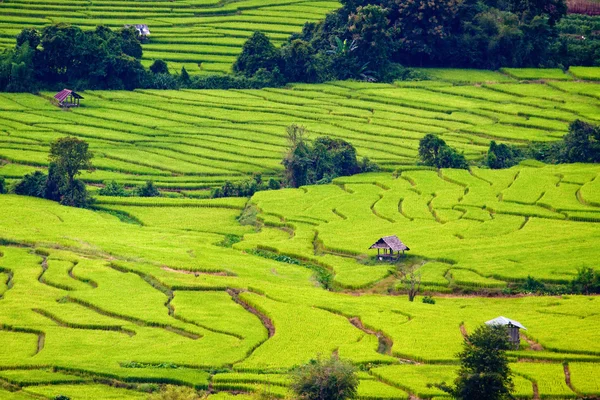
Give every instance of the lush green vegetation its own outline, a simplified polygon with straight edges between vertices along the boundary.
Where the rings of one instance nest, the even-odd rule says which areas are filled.
[[[500,291],[531,276],[548,285],[572,281],[581,265],[596,266],[598,235],[598,166],[576,164],[553,166],[519,166],[502,170],[428,170],[408,168],[395,173],[383,172],[336,178],[333,184],[255,193],[254,225],[239,225],[252,214],[245,198],[204,200],[175,198],[99,197],[99,207],[131,216],[137,223],[123,223],[115,214],[65,207],[47,200],[13,195],[0,195],[2,249],[0,282],[1,339],[13,350],[0,354],[0,381],[26,398],[28,393],[77,396],[97,390],[109,399],[114,388],[72,382],[109,379],[125,382],[130,397],[143,398],[148,383],[160,382],[226,391],[288,393],[288,371],[320,355],[336,353],[360,367],[358,394],[361,398],[388,399],[444,395],[426,385],[452,381],[462,340],[461,324],[468,333],[484,321],[504,314],[523,322],[528,329],[519,351],[509,351],[517,395],[531,398],[535,381],[539,395],[576,395],[564,382],[563,362],[569,362],[572,385],[584,394],[598,390],[581,376],[600,361],[596,337],[597,299],[589,296],[498,298],[438,296],[439,292],[455,290]],[[368,246],[382,235],[397,233],[412,250],[398,265],[374,264]],[[388,296],[404,287],[396,271],[407,263],[416,265],[424,291],[432,293],[435,302],[409,302],[404,297]],[[331,273],[333,283],[324,285],[311,265],[317,265]],[[403,359],[427,363],[423,365],[398,365]],[[259,252],[282,255],[267,258]],[[522,361],[548,361],[543,364]]]

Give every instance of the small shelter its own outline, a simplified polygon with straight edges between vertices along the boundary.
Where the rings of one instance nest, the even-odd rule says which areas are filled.
[[[132,27],[136,29],[141,39],[147,39],[150,34],[150,31],[148,25],[144,24],[135,24],[131,25],[124,25],[124,28],[127,28]]]
[[[505,326],[507,330],[509,341],[515,350],[519,349],[520,343],[520,329],[527,330],[522,324],[515,320],[512,320],[502,316],[496,318],[489,321],[485,322],[486,325],[491,326]]]
[[[71,90],[67,89],[63,89],[63,90],[56,94],[53,98],[57,100],[59,106],[63,108],[80,107],[80,101],[84,97]]]
[[[369,249],[377,249],[378,252],[377,257],[378,261],[388,260],[392,261],[398,259],[401,251],[403,255],[404,252],[410,250],[397,236],[393,235],[380,238],[378,241],[371,245]]]

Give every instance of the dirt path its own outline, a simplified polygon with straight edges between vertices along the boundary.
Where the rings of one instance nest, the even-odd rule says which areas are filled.
[[[271,338],[275,333],[275,328],[273,322],[264,314],[259,311],[243,300],[239,297],[240,291],[235,289],[227,289],[227,293],[231,296],[234,301],[240,305],[245,309],[259,318],[267,330],[268,332],[268,337]]]

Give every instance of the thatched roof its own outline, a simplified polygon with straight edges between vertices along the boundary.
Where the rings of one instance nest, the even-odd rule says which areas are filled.
[[[370,247],[370,249],[389,249],[393,251],[401,251],[410,250],[397,236],[393,235],[394,236],[387,236],[381,238]]]
[[[494,326],[498,325],[503,326],[513,326],[517,327],[521,329],[527,330],[522,324],[515,320],[512,320],[502,316],[496,318],[486,322],[484,323],[489,326]]]
[[[77,93],[71,90],[67,89],[64,89],[58,93],[53,97],[60,102],[63,102],[67,97],[72,96],[76,99],[83,99],[83,97]]]

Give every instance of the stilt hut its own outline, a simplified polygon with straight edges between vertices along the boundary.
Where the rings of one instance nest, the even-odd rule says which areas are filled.
[[[380,262],[385,260],[392,261],[397,260],[400,256],[401,253],[404,254],[404,252],[410,250],[397,236],[393,235],[380,238],[378,241],[371,245],[369,249],[377,249],[377,258]]]
[[[59,107],[63,108],[80,107],[80,100],[84,98],[77,93],[71,90],[67,89],[63,89],[63,90],[56,94],[54,97],[58,103]]]
[[[527,330],[522,324],[515,320],[512,320],[502,316],[496,318],[489,321],[485,322],[486,325],[491,326],[502,326],[506,327],[507,332],[509,341],[515,350],[518,350],[520,345],[520,329]]]

